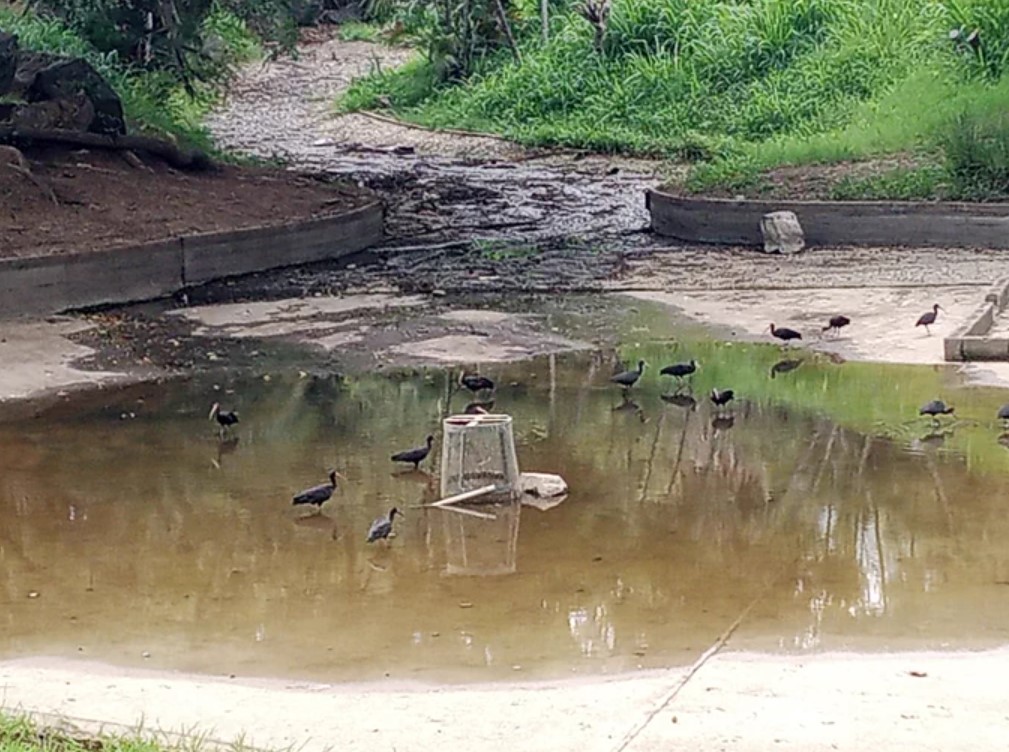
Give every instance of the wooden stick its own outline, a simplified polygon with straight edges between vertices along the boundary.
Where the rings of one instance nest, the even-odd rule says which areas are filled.
[[[438,509],[476,517],[484,519],[496,520],[497,519],[496,515],[460,507],[450,506],[443,507],[436,507]]]
[[[482,487],[454,495],[426,505],[428,507],[442,507],[490,494],[498,489],[498,485],[493,484]]]

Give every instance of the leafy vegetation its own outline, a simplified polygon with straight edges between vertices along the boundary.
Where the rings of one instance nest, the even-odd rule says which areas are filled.
[[[160,752],[165,748],[148,740],[114,737],[109,737],[98,740],[80,740],[59,732],[45,731],[27,718],[0,714],[0,752],[103,752]],[[200,745],[193,743],[194,749]]]
[[[211,144],[200,122],[239,63],[263,54],[262,42],[245,19],[254,3],[198,2],[176,5],[151,2],[118,3],[111,0],[42,0],[26,10],[10,6],[0,7],[0,29],[16,34],[23,48],[83,57],[93,64],[120,95],[132,128],[175,136],[208,149]],[[160,14],[170,7],[183,8],[169,25],[148,16],[156,5]]]
[[[1003,170],[983,171],[981,166],[1001,157],[1000,121],[991,115],[1009,107],[1009,86],[1002,80],[1009,56],[1009,2],[1002,0],[612,0],[594,21],[581,0],[552,1],[548,38],[544,42],[538,2],[519,0],[508,6],[509,25],[518,43],[514,55],[498,34],[452,76],[446,74],[453,53],[430,36],[453,34],[432,15],[417,17],[417,1],[398,5],[402,18],[411,18],[425,56],[401,71],[378,71],[354,85],[339,105],[346,109],[370,108],[387,101],[402,118],[436,127],[457,127],[495,132],[523,142],[659,155],[695,162],[687,190],[735,189],[760,190],[759,174],[774,166],[859,160],[890,154],[913,155],[916,167],[836,187],[837,194],[933,195],[933,189],[956,198],[990,198],[1008,195]],[[480,10],[485,22],[492,16],[485,3],[457,0],[457,6]]]

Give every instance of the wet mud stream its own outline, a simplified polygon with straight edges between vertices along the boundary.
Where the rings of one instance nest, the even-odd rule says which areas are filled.
[[[441,416],[464,408],[469,395],[450,392],[450,374],[437,368],[359,376],[204,374],[185,381],[82,395],[29,421],[0,425],[0,656],[53,655],[224,675],[297,677],[327,681],[382,678],[459,681],[595,674],[692,663],[748,606],[752,607],[728,647],[768,651],[983,647],[1004,644],[1009,636],[1009,522],[1002,507],[1009,488],[1009,456],[995,427],[965,420],[933,430],[926,422],[879,422],[884,404],[903,414],[946,378],[932,369],[838,364],[814,358],[776,368],[773,349],[697,343],[702,362],[694,394],[734,378],[739,398],[724,415],[681,392],[674,400],[652,371],[627,399],[606,383],[613,364],[594,354],[555,356],[482,369],[500,383],[494,409],[514,416],[521,469],[561,473],[572,487],[568,498],[552,508],[496,507],[493,521],[413,508],[436,494]],[[323,481],[330,466],[349,477],[320,515],[304,518],[290,506],[291,493]],[[431,464],[418,473],[393,467],[389,454],[418,444],[431,431],[439,436]],[[407,513],[389,546],[364,543],[369,523],[394,505]],[[219,440],[206,412],[214,400],[242,416],[233,436]],[[998,392],[953,391],[964,413],[988,414]],[[621,354],[658,363],[683,352],[653,343]]]

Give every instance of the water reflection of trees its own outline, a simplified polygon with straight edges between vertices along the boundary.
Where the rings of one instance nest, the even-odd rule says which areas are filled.
[[[970,630],[994,635],[1007,614],[988,605],[980,622],[966,613],[981,591],[962,587],[1007,568],[1002,479],[970,474],[961,461],[930,446],[918,453],[842,430],[825,420],[737,403],[731,430],[715,428],[707,404],[686,410],[642,389],[635,399],[645,416],[613,410],[614,391],[585,388],[586,368],[544,363],[540,372],[500,370],[497,407],[515,416],[522,468],[562,473],[573,487],[569,501],[546,514],[530,509],[495,528],[445,512],[410,510],[388,551],[363,543],[370,520],[393,505],[410,507],[430,493],[422,483],[394,474],[387,454],[420,441],[452,404],[460,410],[468,395],[448,395],[444,375],[346,380],[282,379],[236,386],[242,420],[239,445],[215,468],[219,445],[205,414],[208,398],[202,388],[171,388],[147,401],[159,414],[121,422],[114,404],[79,422],[41,420],[0,432],[0,593],[8,606],[3,627],[9,651],[86,642],[89,656],[120,658],[151,648],[152,636],[175,645],[181,656],[172,665],[219,665],[221,661],[329,677],[349,670],[376,674],[404,662],[422,667],[502,665],[588,656],[618,667],[679,658],[707,645],[764,586],[772,585],[751,621],[754,634],[805,647],[876,634],[946,639]],[[293,524],[288,505],[291,492],[321,478],[330,462],[350,476],[320,527]],[[475,567],[515,573],[499,577],[441,576]]]

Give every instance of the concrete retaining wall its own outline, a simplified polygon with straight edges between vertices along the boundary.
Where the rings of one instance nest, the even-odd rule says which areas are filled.
[[[1009,301],[1009,280],[1000,280],[986,295],[984,301],[959,329],[944,340],[944,360],[949,361],[1000,360],[1009,360],[1009,337],[1004,336],[998,337],[989,334],[997,317],[1001,314]]]
[[[163,297],[186,287],[222,278],[287,266],[339,258],[360,251],[380,241],[383,236],[383,212],[380,203],[373,203],[343,214],[281,226],[253,228],[223,233],[209,233],[102,251],[18,259],[0,260],[0,315],[49,313],[104,304],[126,303]]]
[[[807,245],[857,245],[1009,248],[1009,204],[988,204],[892,202],[759,201],[680,197],[660,190],[651,190],[646,197],[653,230],[658,234],[689,242],[735,245],[763,245],[759,222],[763,215],[775,211],[793,211],[803,228]]]

